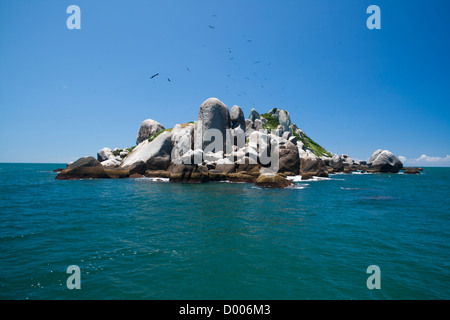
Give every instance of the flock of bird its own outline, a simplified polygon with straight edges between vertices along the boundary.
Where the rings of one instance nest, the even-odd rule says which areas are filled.
[[[149,78],[152,79],[153,79],[159,76],[160,75],[159,73],[155,73]],[[208,26],[211,30],[215,30],[215,27],[212,25],[208,25]],[[228,54],[232,55],[232,51],[231,48],[228,48]],[[256,65],[261,63],[261,61],[259,60],[253,63]],[[245,95],[247,94],[245,92],[241,92],[238,96]],[[232,56],[228,58],[230,59],[228,60],[233,61],[234,59],[234,57]],[[191,71],[188,66],[186,69],[189,73]],[[247,42],[250,43],[253,41],[249,39],[248,38]],[[243,78],[246,80],[250,80],[250,78],[248,77]],[[169,77],[167,80],[168,82],[172,82]],[[231,77],[231,75],[227,73],[227,77]],[[270,61],[267,65],[269,66],[271,65]],[[259,87],[264,88],[263,84]],[[256,76],[256,74],[254,71],[253,75]],[[217,17],[216,15],[212,15],[213,17]],[[227,89],[230,87],[226,86]],[[267,80],[266,78],[263,80]]]

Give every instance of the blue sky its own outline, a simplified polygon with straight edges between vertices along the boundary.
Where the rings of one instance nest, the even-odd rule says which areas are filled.
[[[68,162],[85,155],[94,155],[103,147],[128,147],[134,145],[140,123],[147,118],[156,119],[168,128],[178,123],[196,120],[200,104],[209,97],[217,97],[230,107],[238,104],[247,116],[252,107],[263,113],[276,106],[288,110],[292,120],[311,137],[331,152],[350,155],[354,159],[368,159],[377,148],[389,149],[410,165],[450,166],[450,142],[450,53],[448,17],[450,1],[323,0],[319,1],[267,1],[261,0],[193,1],[75,1],[9,1],[0,1],[0,162]],[[66,8],[73,3],[81,8],[81,30],[68,30]],[[368,30],[366,8],[373,3],[381,8],[381,30]]]

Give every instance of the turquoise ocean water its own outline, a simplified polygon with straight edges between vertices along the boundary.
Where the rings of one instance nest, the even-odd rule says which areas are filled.
[[[280,190],[260,189],[251,184],[211,183],[194,185],[157,182],[148,179],[57,181],[52,170],[64,166],[55,164],[0,164],[0,299],[450,299],[450,168],[428,168],[420,175],[388,174],[340,174],[324,180],[298,182],[295,188]],[[69,290],[66,285],[68,265],[78,265],[81,271],[81,290]],[[366,268],[375,264],[381,269],[381,290],[368,290]]]

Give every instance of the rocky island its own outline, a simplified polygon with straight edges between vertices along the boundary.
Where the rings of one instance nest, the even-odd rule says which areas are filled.
[[[96,178],[132,178],[141,177],[168,178],[171,182],[198,183],[213,181],[223,181],[255,183],[257,186],[283,188],[293,184],[287,177],[300,175],[303,181],[315,177],[326,177],[335,173],[351,173],[357,171],[372,173],[396,173],[404,169],[401,161],[392,153],[387,150],[380,149],[374,152],[368,162],[362,161],[356,162],[347,155],[332,154],[305,134],[296,124],[292,123],[289,112],[278,108],[273,108],[268,113],[260,114],[253,108],[246,120],[241,107],[235,105],[230,109],[217,98],[210,98],[201,104],[197,120],[177,125],[168,129],[155,120],[147,119],[140,126],[134,147],[122,149],[104,148],[97,152],[97,157],[83,157],[70,164],[55,177],[59,180],[66,180]],[[419,168],[407,168],[406,173],[419,173]]]

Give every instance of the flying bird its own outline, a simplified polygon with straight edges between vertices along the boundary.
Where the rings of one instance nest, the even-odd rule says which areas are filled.
[[[187,66],[187,69],[186,67],[187,71],[191,71]]]
[[[257,61],[253,64],[257,64],[261,62],[260,61]]]
[[[171,82],[170,78],[167,78],[168,81]]]
[[[155,74],[152,76],[151,75],[151,79],[152,79],[159,75],[159,73]]]
[[[216,28],[210,25],[208,26],[212,29],[214,29]]]

